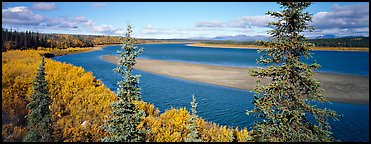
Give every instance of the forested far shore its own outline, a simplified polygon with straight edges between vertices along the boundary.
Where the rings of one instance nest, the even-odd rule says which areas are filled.
[[[48,34],[36,32],[28,31],[23,32],[23,31],[10,30],[2,28],[2,52],[12,50],[21,50],[32,49],[36,50],[40,47],[45,48],[56,48],[61,49],[81,47],[80,48],[88,47],[92,47],[98,45],[104,45],[121,44],[125,37],[119,36],[92,35],[85,35],[63,34]],[[159,43],[179,43],[179,41],[160,40],[144,39],[136,39],[135,44]]]
[[[85,35],[63,34],[48,34],[36,32],[28,31],[23,32],[23,31],[10,30],[2,28],[2,52],[10,50],[15,50],[36,49],[40,47],[45,48],[55,48],[64,49],[72,47],[92,47],[98,45],[104,45],[121,44],[125,37],[120,36],[93,35]],[[369,48],[369,37],[357,37],[355,38],[337,38],[315,39],[309,39],[308,41],[313,44],[317,47],[346,47]],[[135,43],[138,44],[168,43],[180,43],[199,42],[203,44],[233,45],[242,46],[259,46],[258,41],[239,41],[217,40],[198,40],[176,39],[136,39]]]
[[[368,48],[369,46],[369,37],[354,37],[352,38],[333,38],[313,39],[308,39],[308,42],[313,44],[317,47],[361,47]],[[201,43],[206,44],[224,44],[235,45],[239,45],[243,46],[244,45],[253,45],[262,46],[257,42],[259,41],[240,41],[220,40],[204,40],[206,41],[201,41]]]

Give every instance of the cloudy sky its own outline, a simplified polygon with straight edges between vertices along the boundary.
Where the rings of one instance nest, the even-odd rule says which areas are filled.
[[[96,35],[121,35],[126,32],[125,28],[128,22],[133,25],[133,36],[139,38],[183,38],[246,35],[251,36],[260,35],[267,35],[267,23],[275,20],[271,17],[264,14],[268,11],[281,11],[280,7],[277,3],[271,2],[235,2],[227,3],[217,2],[213,3],[209,2],[204,3],[156,2],[109,2],[103,3],[89,2],[2,2],[2,28],[10,28],[22,31],[29,30],[45,33],[91,34]],[[313,22],[309,24],[313,26],[317,29],[313,32],[306,34],[306,36],[316,36],[328,34],[339,36],[358,35],[369,36],[369,3],[363,2],[315,2],[306,11],[313,14]]]

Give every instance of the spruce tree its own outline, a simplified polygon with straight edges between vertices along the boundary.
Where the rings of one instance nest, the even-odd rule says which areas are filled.
[[[197,129],[197,110],[196,112],[197,104],[196,99],[193,93],[192,98],[192,102],[190,103],[192,107],[191,111],[192,111],[191,117],[190,117],[189,121],[190,125],[188,126],[187,127],[190,132],[187,136],[185,140],[185,142],[202,142],[201,138],[199,137],[199,133]]]
[[[27,133],[23,141],[32,142],[50,142],[53,140],[52,135],[53,131],[52,124],[51,111],[48,107],[51,105],[52,101],[48,93],[47,83],[45,79],[44,65],[45,65],[44,57],[42,57],[42,62],[39,66],[36,77],[33,82],[33,93],[30,98],[30,103],[26,106],[30,111],[26,117],[27,121]]]
[[[259,41],[269,49],[261,50],[266,52],[258,61],[268,67],[256,69],[252,71],[251,75],[260,78],[270,78],[271,81],[266,85],[259,84],[254,88],[255,98],[252,103],[255,105],[253,109],[247,112],[248,115],[253,113],[260,119],[255,122],[253,127],[254,135],[254,141],[310,141],[333,141],[334,139],[331,135],[328,117],[332,117],[336,121],[338,115],[332,110],[319,108],[312,103],[320,103],[328,101],[322,95],[322,90],[319,82],[311,77],[316,73],[313,71],[321,66],[315,62],[309,65],[299,61],[302,56],[307,59],[311,54],[308,49],[313,45],[307,42],[307,40],[301,33],[306,31],[310,32],[314,29],[306,23],[312,21],[312,15],[307,12],[302,12],[305,8],[309,7],[311,3],[303,2],[279,2],[283,10],[280,12],[270,12],[266,13],[278,19],[279,21],[268,23],[275,28],[268,32],[272,37],[271,41]]]
[[[102,129],[108,133],[108,136],[102,139],[102,141],[109,142],[137,142],[144,141],[145,134],[144,130],[137,129],[138,124],[141,122],[141,117],[146,114],[136,106],[133,102],[136,100],[141,100],[140,86],[138,86],[139,80],[140,75],[132,75],[131,73],[134,66],[136,62],[136,57],[143,52],[143,48],[139,49],[132,43],[136,40],[131,37],[132,30],[132,26],[129,24],[127,27],[127,31],[122,48],[123,51],[116,52],[120,55],[118,66],[113,70],[122,75],[124,80],[118,82],[118,87],[116,95],[118,97],[118,101],[112,103],[111,105],[113,109],[112,115],[110,117],[102,127]]]

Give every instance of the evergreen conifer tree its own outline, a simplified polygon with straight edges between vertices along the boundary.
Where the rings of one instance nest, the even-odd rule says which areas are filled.
[[[136,57],[143,52],[143,48],[139,49],[134,45],[134,38],[131,37],[132,30],[132,26],[129,24],[127,27],[127,31],[122,48],[123,51],[116,52],[120,55],[118,66],[113,70],[122,75],[124,80],[118,82],[118,87],[116,95],[118,97],[118,101],[112,103],[113,112],[109,119],[101,128],[108,133],[108,136],[102,139],[102,141],[109,142],[137,142],[144,141],[145,131],[137,129],[138,124],[141,122],[141,117],[146,114],[136,106],[133,102],[136,100],[141,100],[140,86],[138,86],[139,80],[140,75],[132,75],[131,73],[134,66],[136,62]]]
[[[333,141],[328,121],[328,117],[332,117],[336,121],[338,116],[333,110],[318,108],[313,104],[327,101],[321,93],[320,83],[311,77],[316,73],[313,71],[321,66],[315,62],[309,65],[300,61],[301,57],[307,58],[311,55],[309,49],[312,44],[308,43],[306,38],[300,33],[306,30],[312,31],[313,27],[307,25],[307,22],[312,21],[312,15],[302,11],[312,3],[302,2],[279,2],[283,10],[280,12],[268,12],[267,14],[273,16],[279,20],[268,24],[275,28],[269,32],[273,39],[267,42],[261,41],[262,44],[269,48],[258,52],[265,51],[266,53],[260,58],[259,62],[269,67],[252,70],[252,76],[260,78],[271,78],[271,82],[264,86],[259,84],[254,90],[256,94],[253,103],[256,106],[246,114],[254,113],[256,117],[260,117],[260,120],[256,121],[253,127],[254,133],[254,141],[321,141]]]
[[[196,99],[193,93],[192,98],[192,102],[190,103],[192,107],[191,111],[192,111],[191,117],[190,117],[189,121],[190,125],[188,126],[187,127],[190,132],[187,136],[185,140],[185,142],[202,142],[201,138],[199,137],[199,133],[197,129],[196,130],[197,126],[197,110],[196,112],[197,104]]]
[[[33,82],[33,93],[31,97],[30,98],[30,102],[26,107],[31,110],[30,111],[28,115],[26,116],[27,120],[27,133],[24,139],[24,141],[33,142],[49,142],[53,141],[52,135],[53,131],[52,124],[51,111],[49,108],[52,102],[52,100],[48,94],[48,90],[47,83],[45,79],[44,65],[45,65],[44,57],[42,57],[42,62],[39,67],[38,70],[36,77]]]

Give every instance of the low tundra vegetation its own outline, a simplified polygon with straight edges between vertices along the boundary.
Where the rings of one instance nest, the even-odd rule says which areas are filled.
[[[45,78],[48,84],[49,94],[52,100],[50,108],[52,113],[53,129],[53,138],[55,141],[68,142],[97,142],[107,135],[100,127],[107,118],[106,117],[111,111],[110,103],[117,100],[113,92],[93,76],[91,72],[86,72],[83,68],[45,58]],[[18,142],[23,140],[27,132],[26,126],[27,124],[25,116],[29,113],[25,106],[30,102],[30,97],[33,93],[32,82],[36,75],[37,69],[42,59],[42,55],[49,53],[69,53],[69,49],[55,51],[40,49],[38,50],[13,50],[2,53],[2,141]],[[135,105],[145,112],[145,116],[143,116],[138,128],[146,130],[145,141],[162,142],[174,141],[179,142],[184,141],[186,137],[190,132],[187,128],[191,114],[184,108],[166,110],[162,113],[153,105],[143,101],[134,101]],[[196,127],[199,133],[201,140],[205,142],[220,141],[249,141],[250,137],[247,129],[230,128],[205,121],[201,118],[196,118]],[[82,51],[76,47],[75,51]]]

